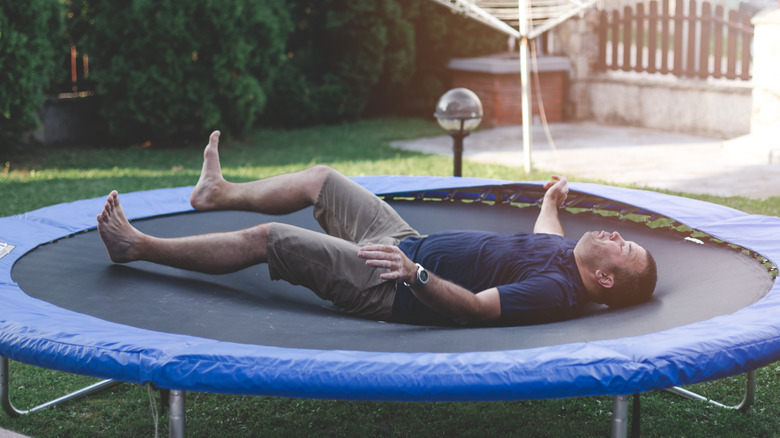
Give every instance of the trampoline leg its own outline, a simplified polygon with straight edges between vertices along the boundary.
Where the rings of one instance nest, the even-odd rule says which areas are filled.
[[[110,380],[104,380],[69,394],[27,410],[17,410],[12,404],[10,400],[9,379],[9,360],[4,357],[0,357],[0,403],[7,414],[12,417],[16,417],[28,414],[90,394],[97,391],[124,383],[120,381]]]
[[[169,401],[169,429],[171,438],[184,438],[185,434],[185,392],[180,390],[170,390]]]
[[[19,415],[16,410],[10,402],[9,387],[8,359],[4,357],[0,357],[0,402],[4,411],[11,417],[15,417]]]
[[[628,431],[628,421],[629,395],[615,395],[613,398],[612,421],[612,427],[611,438],[626,438]]]
[[[670,392],[694,400],[704,401],[721,408],[734,410],[738,410],[745,412],[751,407],[755,399],[756,373],[755,371],[746,372],[746,387],[745,396],[740,404],[731,406],[720,403],[679,387],[673,387],[666,390]]]

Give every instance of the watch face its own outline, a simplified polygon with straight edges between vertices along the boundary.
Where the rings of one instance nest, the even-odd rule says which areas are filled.
[[[428,271],[426,270],[421,270],[419,271],[418,272],[418,278],[420,282],[424,284],[428,282],[429,276]]]

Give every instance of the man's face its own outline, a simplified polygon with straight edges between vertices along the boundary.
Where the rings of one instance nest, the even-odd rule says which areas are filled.
[[[584,234],[577,244],[575,249],[591,267],[611,271],[613,267],[622,267],[637,270],[643,269],[647,260],[646,250],[644,248],[632,241],[625,241],[618,232],[592,231]]]

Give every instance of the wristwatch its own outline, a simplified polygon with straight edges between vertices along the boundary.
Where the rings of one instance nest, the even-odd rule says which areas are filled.
[[[416,280],[411,284],[404,282],[404,285],[408,287],[420,287],[425,286],[428,282],[429,278],[429,274],[427,270],[423,266],[416,262],[417,269],[416,274]]]

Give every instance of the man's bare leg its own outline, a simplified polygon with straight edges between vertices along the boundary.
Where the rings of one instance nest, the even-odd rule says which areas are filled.
[[[97,216],[98,230],[112,261],[119,263],[143,260],[178,268],[214,274],[230,273],[254,265],[266,262],[266,245],[270,224],[265,224],[239,231],[207,234],[177,238],[158,238],[142,233],[130,224],[125,216],[116,191],[112,191],[108,197],[103,211]]]
[[[222,175],[219,159],[218,147],[220,132],[215,130],[209,138],[209,142],[204,151],[204,161],[201,175],[191,195],[190,202],[196,210],[235,210],[252,211],[270,214],[287,214],[315,204],[323,184],[331,170],[328,166],[319,165],[299,172],[281,175],[246,183],[232,183],[225,180]]]

